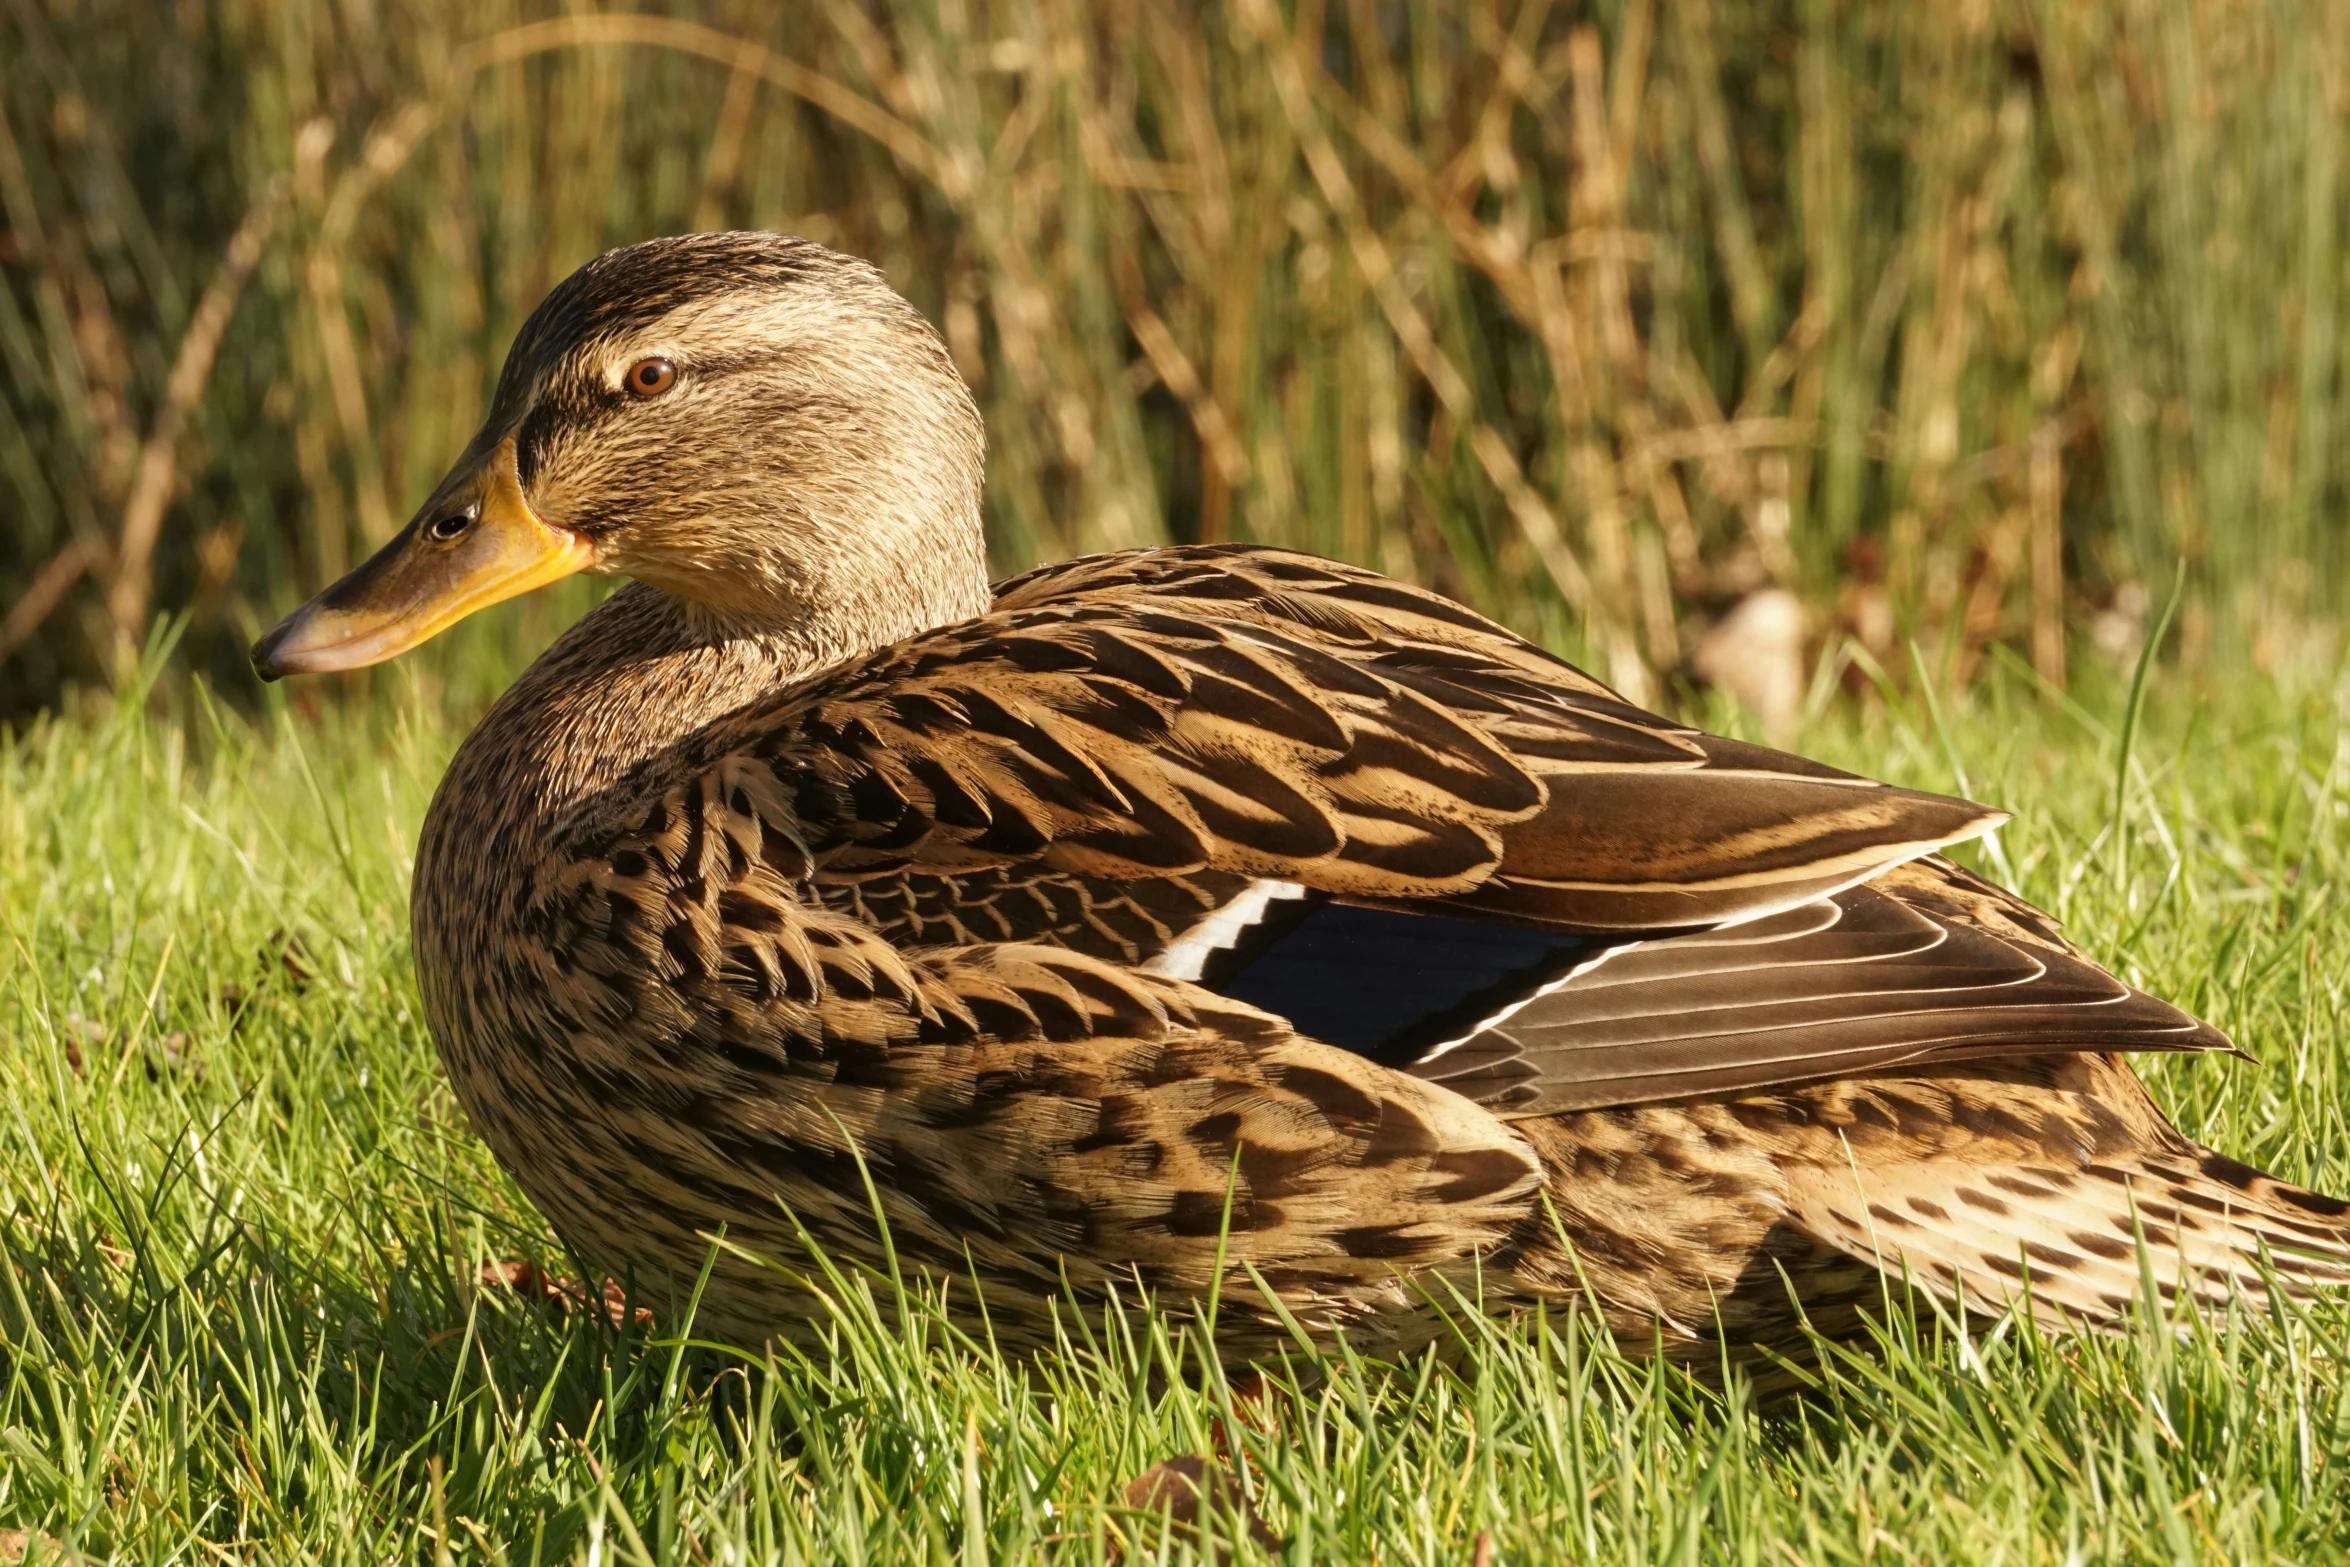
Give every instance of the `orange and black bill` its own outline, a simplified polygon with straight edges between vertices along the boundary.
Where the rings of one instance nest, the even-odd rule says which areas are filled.
[[[411,523],[365,563],[296,610],[254,646],[251,657],[265,681],[288,675],[358,669],[389,659],[422,643],[457,621],[480,609],[589,568],[597,558],[593,544],[583,535],[542,520],[526,502],[516,476],[514,438],[510,435],[452,473]]]

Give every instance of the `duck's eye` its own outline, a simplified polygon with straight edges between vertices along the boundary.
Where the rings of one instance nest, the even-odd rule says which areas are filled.
[[[629,368],[623,382],[631,392],[640,397],[652,397],[666,392],[676,381],[676,369],[672,361],[665,358],[655,357],[639,361]]]

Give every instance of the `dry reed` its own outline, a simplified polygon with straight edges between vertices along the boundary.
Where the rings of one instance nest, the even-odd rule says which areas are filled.
[[[2184,556],[2188,657],[2307,658],[2340,595],[2350,404],[2342,383],[2350,9],[2284,0],[1859,0],[1562,2],[838,0],[778,12],[741,0],[631,14],[417,0],[354,8],[312,0],[9,0],[0,27],[0,277],[0,711],[121,670],[157,610],[190,616],[189,659],[236,680],[238,647],[284,603],[386,537],[464,439],[520,315],[562,273],[607,244],[698,225],[781,227],[872,256],[940,323],[990,417],[994,543],[1000,563],[1170,539],[1253,537],[1355,558],[1456,591],[1651,696],[1725,607],[1769,586],[1802,596],[1815,642],[1840,633],[1879,659],[1913,639],[1941,678],[1962,683],[2002,641],[2058,683],[2092,613],[2109,642]],[[543,636],[544,608],[499,635]]]

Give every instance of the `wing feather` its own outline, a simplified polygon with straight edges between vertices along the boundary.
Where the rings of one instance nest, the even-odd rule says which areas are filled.
[[[1101,880],[1222,874],[1280,877],[1322,891],[1368,899],[1452,898],[1463,911],[1599,932],[1681,929],[1759,916],[1816,898],[1996,823],[2000,814],[1968,802],[1895,789],[1659,719],[1461,605],[1370,573],[1303,555],[1249,546],[1139,551],[1060,564],[1004,585],[991,615],[902,642],[719,725],[706,744],[793,782],[759,796],[792,801],[791,835],[808,846],[820,886],[1038,865]]]
[[[2115,978],[2078,953],[2035,910],[1937,857],[1901,867],[1875,882],[1743,925],[1639,943],[1546,987],[1461,1039],[1435,1047],[1410,1069],[1512,1117],[1754,1089],[1774,1084],[1926,1064],[2031,1053],[2230,1049],[2219,1031]]]

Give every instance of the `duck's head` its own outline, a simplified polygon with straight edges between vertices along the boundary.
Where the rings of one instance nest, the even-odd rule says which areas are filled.
[[[630,576],[665,592],[721,630],[787,635],[840,655],[982,611],[989,601],[979,509],[984,444],[977,409],[935,331],[870,265],[808,242],[755,232],[660,239],[608,252],[575,272],[535,309],[511,349],[486,423],[410,523],[372,558],[293,613],[253,649],[263,677],[365,667],[413,647],[469,613],[579,571]]]

